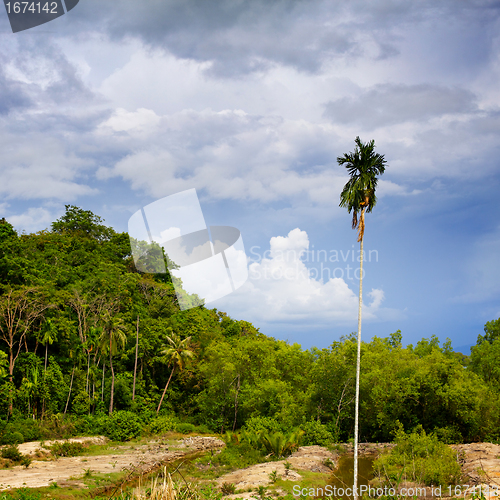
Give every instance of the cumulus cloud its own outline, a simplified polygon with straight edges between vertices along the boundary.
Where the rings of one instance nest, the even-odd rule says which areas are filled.
[[[109,168],[103,168],[98,172],[101,178],[119,176],[128,181],[135,189],[142,189],[156,197],[163,196],[190,188],[204,189],[210,197],[217,199],[243,199],[269,202],[306,196],[311,203],[329,203],[344,181],[344,172],[337,167],[332,168],[332,161],[335,157],[332,142],[335,136],[331,127],[303,122],[286,121],[278,117],[263,117],[230,110],[219,112],[207,110],[201,112],[188,111],[163,117],[154,134],[148,137],[151,145],[146,152],[138,148]],[[133,144],[134,132],[128,131]]]
[[[309,325],[327,324],[332,321],[336,324],[348,324],[356,320],[358,311],[358,295],[350,289],[346,281],[348,273],[353,278],[356,272],[353,267],[346,268],[348,264],[342,263],[343,267],[333,267],[339,264],[327,263],[319,269],[308,268],[304,259],[309,248],[309,239],[306,232],[297,228],[290,231],[287,236],[271,237],[269,250],[265,252],[261,259],[249,264],[249,280],[241,289],[221,301],[224,307],[259,322],[305,322]],[[365,320],[375,320],[395,313],[381,307],[385,293],[380,289],[373,289],[364,297],[370,300],[362,306]]]
[[[55,219],[55,214],[53,210],[45,207],[33,208],[33,207],[21,214],[8,214],[8,210],[6,210],[7,214],[6,219],[15,227],[17,231],[33,232],[38,230],[42,227],[47,229]],[[2,208],[0,205],[0,211]]]

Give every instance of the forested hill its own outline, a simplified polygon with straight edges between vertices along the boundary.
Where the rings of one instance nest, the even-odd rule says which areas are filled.
[[[132,263],[128,234],[115,232],[93,213],[68,205],[65,215],[51,225],[51,229],[33,234],[20,234],[3,218],[0,225],[0,444],[12,434],[12,422],[72,422],[75,432],[95,431],[112,413],[126,415],[145,428],[158,420],[156,412],[168,419],[216,432],[245,428],[289,431],[301,427],[311,443],[324,439],[347,440],[353,435],[353,404],[356,342],[350,335],[322,350],[308,350],[265,336],[249,322],[231,319],[225,313],[201,306],[180,312],[169,275],[139,274]],[[403,348],[400,331],[362,345],[360,441],[390,441],[399,420],[407,431],[421,424],[426,431],[434,431],[447,442],[500,439],[500,320],[488,322],[469,358],[453,351],[448,342],[441,346],[437,338],[424,339],[415,346]]]

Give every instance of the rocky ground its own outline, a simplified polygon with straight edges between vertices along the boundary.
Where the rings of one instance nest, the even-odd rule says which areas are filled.
[[[45,442],[43,448],[40,442],[25,443],[18,446],[21,453],[29,455],[34,459],[28,468],[18,466],[7,469],[0,469],[0,490],[22,487],[41,487],[56,483],[60,486],[86,487],[83,478],[87,470],[94,474],[107,474],[124,470],[133,471],[148,471],[163,463],[171,462],[193,452],[218,449],[225,445],[222,441],[214,437],[195,436],[167,443],[163,441],[155,440],[139,445],[129,444],[119,445],[103,450],[101,454],[88,454],[83,456],[54,459],[46,448],[54,442]],[[286,481],[301,481],[303,471],[330,474],[338,463],[339,454],[319,446],[309,446],[300,448],[286,460],[259,464],[224,475],[217,480],[217,486],[221,487],[225,483],[234,484],[236,489],[245,493],[227,496],[228,499],[239,497],[248,498],[255,496],[255,490],[260,486],[268,487],[271,483],[270,475],[275,471],[277,477]],[[451,446],[456,450],[465,476],[463,484],[486,485],[500,488],[500,445],[485,443],[468,444]],[[393,445],[387,444],[368,444],[360,444],[360,454],[376,455]],[[89,438],[75,438],[70,440],[89,444],[106,444],[106,437],[91,437]],[[347,444],[343,450],[352,451]]]
[[[111,473],[126,470],[148,470],[161,463],[176,460],[189,453],[223,447],[223,441],[213,437],[190,437],[169,445],[156,441],[151,441],[145,445],[133,445],[129,444],[111,447],[105,454],[70,457],[63,457],[56,459],[41,459],[49,455],[46,449],[41,446],[40,442],[26,443],[19,445],[20,452],[35,457],[29,467],[19,466],[0,470],[0,490],[22,487],[41,487],[56,483],[60,486],[84,487],[83,477],[86,471],[103,474]],[[68,441],[87,443],[100,444],[107,442],[105,437],[93,437],[91,438],[75,438]],[[49,446],[55,442],[46,441],[43,446]]]
[[[470,444],[451,445],[457,451],[459,460],[461,463],[463,472],[470,484],[478,485],[481,484],[496,487],[500,490],[500,445],[488,443],[474,443]]]

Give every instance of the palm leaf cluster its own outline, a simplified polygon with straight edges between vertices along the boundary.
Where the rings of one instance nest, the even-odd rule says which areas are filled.
[[[288,432],[282,432],[278,431],[274,432],[263,430],[259,432],[253,432],[246,430],[242,430],[237,433],[227,431],[224,439],[227,445],[237,445],[244,443],[255,449],[262,451],[277,458],[287,457],[296,450],[300,445],[305,431],[299,429],[295,429]]]
[[[386,162],[384,156],[374,152],[375,146],[374,140],[368,142],[363,144],[358,135],[355,140],[356,146],[354,151],[337,158],[338,163],[345,166],[350,176],[349,180],[345,185],[341,194],[341,198],[340,207],[346,207],[349,213],[352,213],[352,229],[359,229],[358,242],[362,239],[364,232],[364,213],[370,213],[378,201],[375,194],[378,180],[376,176],[384,173]],[[361,217],[357,217],[361,211]]]

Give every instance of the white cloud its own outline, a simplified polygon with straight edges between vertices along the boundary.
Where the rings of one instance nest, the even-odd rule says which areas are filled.
[[[340,275],[347,276],[348,270],[339,267],[335,269],[327,263],[322,270],[308,269],[304,261],[304,257],[309,248],[309,239],[306,232],[297,228],[290,231],[287,236],[279,236],[271,238],[269,251],[265,253],[261,261],[249,264],[249,281],[235,292],[218,303],[232,314],[247,318],[254,322],[281,322],[285,323],[304,322],[311,326],[331,323],[340,324],[351,323],[356,320],[358,311],[358,295],[350,289],[346,281]],[[373,289],[364,296],[371,300],[363,305],[363,317],[367,320],[375,320],[401,314],[381,307],[385,293],[380,289]],[[354,270],[350,266],[350,273],[354,274]]]
[[[24,213],[16,215],[9,215],[6,217],[11,224],[15,227],[17,231],[21,231],[30,232],[38,230],[42,227],[49,228],[51,223],[55,220],[55,213],[41,206],[40,208],[30,208]]]
[[[141,133],[146,133],[157,126],[160,122],[160,118],[154,111],[140,107],[136,112],[128,112],[122,108],[117,108],[112,116],[107,120],[98,126],[98,130],[102,130],[105,134],[108,128],[115,132],[124,132],[124,131],[132,133],[136,132]]]
[[[53,137],[47,137],[40,133],[31,133],[29,137],[5,133],[0,138],[1,155],[0,160],[0,194],[6,198],[37,199],[52,198],[70,202],[79,196],[98,192],[88,186],[77,182],[82,174],[82,170],[88,167],[88,162],[80,158],[72,152],[68,152],[63,142]]]

